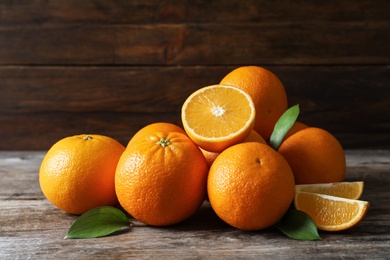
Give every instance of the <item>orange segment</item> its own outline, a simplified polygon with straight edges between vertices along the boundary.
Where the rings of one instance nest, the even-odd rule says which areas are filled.
[[[212,85],[198,90],[191,94],[184,103],[182,109],[182,118],[183,126],[189,137],[200,147],[208,151],[216,152],[220,152],[230,146],[238,143],[244,140],[249,134],[253,128],[255,116],[255,108],[251,97],[244,91],[235,87],[223,85]]]
[[[318,229],[326,231],[338,231],[347,229],[353,227],[363,219],[369,207],[369,202],[365,201],[348,199],[344,198],[320,194],[305,192],[296,192],[294,200],[295,209],[308,213],[317,225]]]
[[[295,186],[295,191],[298,192],[304,191],[305,192],[317,193],[345,198],[352,199],[359,199],[363,192],[364,186],[364,181],[358,181],[356,182],[341,182],[331,183],[309,184],[303,184]]]

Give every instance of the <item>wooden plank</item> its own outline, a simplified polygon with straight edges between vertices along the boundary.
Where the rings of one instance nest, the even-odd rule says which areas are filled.
[[[0,115],[0,134],[3,140],[0,144],[0,150],[44,150],[48,149],[57,141],[70,135],[90,133],[101,134],[113,137],[126,146],[130,139],[139,129],[148,124],[161,121],[174,123],[181,126],[180,113],[153,113],[149,114],[133,113],[98,112],[96,113],[72,113],[18,114]],[[382,126],[377,123],[373,126],[355,125],[344,125],[344,129],[340,130],[340,124],[345,124],[348,122],[333,122],[333,124],[321,122],[321,112],[315,115],[317,116],[310,117],[303,115],[301,117],[303,122],[311,121],[311,126],[321,127],[332,133],[340,142],[345,149],[360,149],[364,148],[379,149],[389,149],[390,145],[390,138],[387,125]]]
[[[181,125],[180,112],[182,103],[192,92],[201,87],[219,82],[222,77],[236,67],[231,66],[223,67],[216,66],[172,67],[11,67],[0,68],[0,135],[4,139],[0,144],[0,149],[46,149],[57,140],[65,136],[82,133],[86,131],[110,135],[126,144],[131,136],[144,125],[159,121],[167,121]],[[389,70],[388,66],[318,66],[314,67],[296,66],[266,66],[281,79],[285,86],[289,99],[290,105],[300,104],[301,112],[299,120],[310,125],[324,128],[337,136],[346,148],[389,148],[390,116]]]
[[[310,23],[304,22],[288,22],[233,24],[174,24],[122,25],[55,24],[12,26],[0,25],[0,64],[9,65],[51,64],[106,65],[126,65],[130,64],[145,65],[212,65],[283,64],[371,64],[388,64],[390,60],[390,22],[359,22],[343,23],[314,21]]]
[[[388,171],[390,154],[389,150],[380,151],[366,150],[347,150],[347,181],[364,180],[365,187],[362,199],[369,201],[371,206],[365,218],[355,228],[342,232],[320,232],[322,241],[299,241],[288,238],[273,228],[257,232],[246,232],[229,227],[218,218],[207,203],[190,219],[178,225],[163,228],[149,227],[133,219],[135,227],[129,232],[115,236],[84,240],[63,240],[66,232],[76,217],[62,212],[50,204],[39,191],[37,175],[44,152],[16,152],[0,151],[0,223],[0,259],[29,258],[37,259],[52,258],[102,258],[106,259],[127,258],[157,258],[161,259],[182,258],[192,258],[257,259],[261,256],[276,259],[329,258],[359,258],[386,259],[390,251],[388,242],[390,238],[389,225],[390,205],[389,201],[390,193],[388,189],[390,182]]]
[[[0,68],[0,108],[3,113],[66,112],[96,112],[101,111],[158,113],[179,111],[183,102],[192,92],[201,87],[218,83],[228,73],[237,67],[235,66],[148,67],[32,67],[10,66]],[[360,112],[375,114],[379,113],[383,114],[389,106],[390,94],[387,87],[390,83],[389,73],[389,66],[317,66],[313,67],[299,66],[263,66],[278,75],[284,85],[291,105],[299,103],[306,114],[327,110],[332,114],[337,110],[351,110],[356,109]]]
[[[358,63],[385,64],[389,62],[389,26],[390,4],[387,0],[369,1],[307,1],[298,3],[284,0],[268,2],[252,0],[238,3],[234,1],[193,2],[179,3],[175,1],[109,1],[87,0],[82,3],[78,1],[12,1],[0,2],[0,64],[135,64],[156,65],[177,64],[181,65],[202,64],[250,64],[254,63],[273,64],[340,64]]]
[[[21,151],[10,152],[0,151],[0,201],[31,201],[42,200],[44,197],[38,185],[37,186],[39,167],[46,152],[26,152],[28,151],[20,152]],[[5,225],[1,225],[4,229]]]
[[[147,114],[143,113],[117,113],[113,112],[79,113],[61,113],[55,112],[53,113],[18,114],[0,115],[0,125],[2,125],[0,135],[8,141],[0,142],[0,150],[47,150],[56,142],[65,137],[78,134],[100,134],[109,136],[117,140],[125,146],[134,134],[145,125],[156,122],[169,122],[181,125],[180,114],[158,113]]]
[[[1,111],[26,113],[58,111],[63,112],[82,111],[91,112],[102,111],[155,113],[170,112],[177,112],[189,94],[201,87],[219,82],[232,66],[228,68],[214,67],[103,67],[18,67],[0,67],[0,86],[1,92],[0,103]]]
[[[265,1],[250,0],[238,2],[233,0],[199,1],[161,1],[157,0],[139,1],[113,1],[85,0],[81,2],[76,0],[60,1],[43,1],[39,0],[23,1],[8,0],[0,2],[0,24],[34,24],[56,23],[67,24],[67,23],[132,24],[159,23],[229,23],[266,22],[301,21],[342,21],[349,22],[365,20],[370,21],[388,21],[389,13],[389,2],[385,0],[372,1],[368,0],[322,1],[317,0],[294,2],[287,0]]]

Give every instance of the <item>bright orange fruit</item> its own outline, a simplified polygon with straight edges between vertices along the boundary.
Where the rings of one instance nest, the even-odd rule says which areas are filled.
[[[41,189],[43,193],[49,201],[62,210],[72,214],[81,214],[97,206],[113,206],[118,203],[115,191],[114,180],[115,170],[119,159],[125,149],[124,146],[112,138],[100,135],[90,134],[83,134],[65,138],[60,140],[51,147],[45,156],[41,164],[39,174],[39,181]]]
[[[115,178],[115,186],[120,205],[131,215],[138,220],[149,225],[156,226],[165,226],[178,223],[190,217],[200,207],[206,196],[207,166],[205,159],[198,147],[187,135],[177,132],[154,132],[137,139],[128,146],[118,162]]]
[[[185,134],[185,133],[184,129],[179,126],[172,123],[164,122],[157,122],[146,125],[142,128],[136,132],[130,140],[128,144],[128,145],[135,140],[140,137],[147,134],[155,132],[167,132],[165,131],[172,132],[179,132]]]
[[[248,94],[241,89],[229,86],[217,85],[213,85],[207,87],[201,88],[190,95],[183,104],[181,116],[184,128],[189,137],[201,148],[213,152],[220,152],[230,146],[243,141],[250,133],[253,127],[255,116],[255,108],[251,98]]]
[[[361,221],[365,215],[369,207],[369,203],[366,201],[356,200],[320,194],[305,192],[297,192],[295,195],[294,204],[296,209],[307,213],[317,225],[318,229],[326,231],[341,231],[353,227]]]
[[[251,132],[243,142],[257,142],[261,143],[266,144],[266,141],[254,130],[251,131]],[[215,152],[211,152],[200,148],[202,152],[206,159],[207,164],[210,168],[216,157],[221,153]]]
[[[256,131],[252,129],[252,130],[248,136],[247,136],[243,142],[257,142],[265,144],[267,144],[263,137],[258,133]]]
[[[284,140],[285,140],[292,135],[297,132],[308,127],[309,126],[301,122],[298,121],[297,120],[286,134],[283,139]]]
[[[220,84],[234,86],[240,88],[250,95],[255,105],[256,112],[256,116],[254,128],[265,140],[269,139],[276,123],[282,114],[286,111],[288,106],[287,97],[284,86],[276,75],[270,71],[262,67],[256,66],[243,66],[233,70],[229,73],[221,80]]]
[[[234,227],[245,230],[260,230],[271,226],[278,222],[286,212],[292,203],[294,196],[294,178],[291,170],[285,159],[278,153],[267,145],[256,142],[251,142],[247,143],[241,143],[230,147],[225,150],[216,158],[209,171],[207,188],[210,205],[218,216],[227,223]]]
[[[212,164],[218,156],[221,153],[217,152],[212,152],[205,150],[201,148],[200,149],[204,156],[206,160],[208,167],[210,168]]]
[[[278,150],[278,151],[288,162],[291,167],[294,174],[296,184],[307,184],[322,183],[341,182],[344,180],[346,172],[346,161],[344,152],[342,146],[335,137],[328,132],[322,129],[313,127],[308,127],[299,131],[292,135],[284,141],[282,143]]]

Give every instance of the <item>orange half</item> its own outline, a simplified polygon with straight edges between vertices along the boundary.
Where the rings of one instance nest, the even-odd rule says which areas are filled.
[[[295,208],[308,214],[313,220],[317,226],[318,229],[326,231],[341,231],[353,227],[361,221],[365,215],[369,207],[369,202],[365,201],[348,199],[334,196],[305,192],[296,192],[294,200]]]
[[[201,148],[213,152],[220,152],[230,146],[243,141],[250,133],[253,127],[255,118],[255,106],[250,96],[244,91],[235,87],[224,85],[212,85],[200,89],[191,94],[184,103],[182,107],[181,116],[184,129],[190,138]]]

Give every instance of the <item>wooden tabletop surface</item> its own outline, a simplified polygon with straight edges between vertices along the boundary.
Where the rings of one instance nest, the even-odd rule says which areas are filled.
[[[199,212],[190,219],[178,225],[162,228],[150,227],[132,219],[134,226],[130,231],[119,235],[93,239],[63,239],[76,217],[60,211],[48,202],[40,191],[38,180],[39,167],[45,152],[39,151],[0,151],[0,259],[51,259],[65,258],[69,259],[124,258],[191,259],[216,258],[231,259],[244,258],[301,259],[305,258],[326,259],[387,259],[390,255],[390,150],[347,150],[347,180],[351,181],[364,180],[365,189],[361,199],[369,201],[371,205],[367,215],[359,224],[352,229],[336,233],[320,232],[321,241],[299,241],[288,238],[275,229],[254,232],[240,231],[225,224],[214,214],[208,203],[204,203]]]

